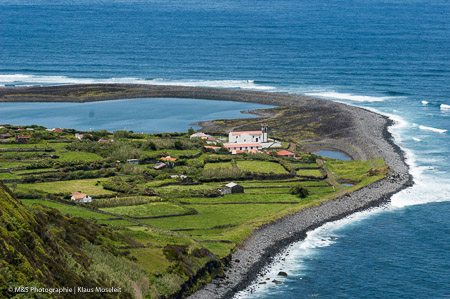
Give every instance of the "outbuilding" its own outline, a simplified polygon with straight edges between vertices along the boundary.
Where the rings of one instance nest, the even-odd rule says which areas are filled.
[[[127,159],[127,163],[132,164],[137,164],[135,165],[139,164],[139,160],[137,159]]]
[[[230,194],[244,193],[244,187],[233,182],[231,182],[221,188],[220,190],[223,195]]]
[[[71,200],[73,200],[79,203],[87,203],[92,202],[92,198],[86,194],[82,193],[78,191],[71,194]]]

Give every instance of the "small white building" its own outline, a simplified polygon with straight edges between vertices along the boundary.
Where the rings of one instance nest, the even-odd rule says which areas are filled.
[[[139,164],[139,160],[137,159],[127,159],[127,163],[131,164],[135,164],[135,165]]]
[[[244,187],[233,182],[227,184],[226,185],[219,189],[223,195],[240,193],[244,193]]]
[[[195,138],[207,139],[212,136],[206,134],[202,132],[198,132],[193,134],[190,137],[190,139]]]
[[[77,201],[79,203],[87,203],[92,202],[92,198],[86,194],[82,193],[78,191],[73,193],[72,192],[71,200]]]

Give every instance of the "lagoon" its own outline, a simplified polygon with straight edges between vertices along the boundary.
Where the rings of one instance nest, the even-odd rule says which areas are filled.
[[[47,102],[43,103],[27,102],[23,103],[0,103],[0,124],[25,125],[40,125],[50,128],[58,127],[63,128],[72,128],[83,131],[98,130],[106,130],[110,131],[121,130],[131,130],[135,132],[155,133],[166,132],[186,132],[190,126],[199,129],[194,124],[200,121],[219,119],[227,119],[257,117],[253,114],[241,113],[245,111],[273,107],[267,105],[229,101],[207,100],[179,98],[141,98],[139,99],[128,99],[98,102],[76,103]]]
[[[319,150],[321,151],[314,152],[312,153],[323,157],[336,159],[340,160],[347,161],[351,160],[351,158],[344,154],[340,152],[329,150]]]

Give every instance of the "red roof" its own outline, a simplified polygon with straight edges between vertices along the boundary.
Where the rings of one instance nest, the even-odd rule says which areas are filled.
[[[245,133],[251,135],[255,135],[262,134],[262,131],[241,131],[239,132],[231,132],[232,135],[240,135]]]
[[[286,150],[282,150],[282,151],[277,152],[277,155],[282,156],[288,156],[293,155],[295,154],[291,152]]]
[[[98,142],[101,143],[111,143],[115,141],[113,140],[103,139],[99,139]]]
[[[16,137],[20,139],[21,138],[29,138],[32,136],[28,135],[19,135]]]
[[[220,149],[220,147],[216,146],[204,146],[204,148],[207,148],[217,150],[215,149]]]
[[[231,151],[237,154],[240,154],[246,152],[242,150],[233,150]]]
[[[165,157],[161,157],[160,160],[167,161],[176,161],[177,159],[178,158],[173,158],[169,156]]]
[[[88,195],[83,193],[78,192],[74,192],[73,194],[72,192],[72,196],[75,200],[82,199]]]
[[[62,132],[64,131],[60,128],[54,128],[53,131],[56,132]]]
[[[224,144],[225,149],[226,148],[243,147],[261,147],[261,143],[249,143],[241,144],[235,143],[232,143],[228,144]]]

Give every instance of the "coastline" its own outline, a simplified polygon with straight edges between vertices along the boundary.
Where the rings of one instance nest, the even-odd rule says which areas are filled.
[[[254,231],[251,237],[236,251],[231,255],[230,262],[224,275],[225,278],[215,278],[207,286],[188,297],[192,299],[215,298],[231,298],[238,292],[246,288],[259,277],[259,273],[272,262],[276,256],[291,244],[305,239],[307,232],[315,229],[326,223],[342,219],[354,213],[383,205],[389,201],[392,195],[408,187],[413,184],[412,176],[408,171],[403,151],[394,143],[393,138],[388,130],[389,126],[393,125],[393,121],[386,117],[361,108],[356,109],[361,109],[361,113],[371,113],[384,120],[384,125],[371,130],[374,134],[378,129],[379,134],[373,136],[380,146],[380,153],[393,172],[387,177],[343,196],[323,202],[318,206],[306,209],[278,220],[272,223],[265,225]],[[375,123],[366,121],[365,126],[369,127]]]
[[[390,176],[341,197],[322,202],[319,206],[306,209],[263,226],[258,229],[231,255],[229,264],[225,272],[224,278],[216,278],[202,289],[193,294],[188,298],[230,298],[237,292],[247,287],[256,278],[259,271],[271,262],[274,256],[292,243],[304,239],[307,232],[331,221],[341,219],[353,213],[386,203],[393,194],[411,185],[412,177],[409,173],[402,150],[394,143],[388,128],[394,122],[386,117],[362,108],[322,99],[297,95],[266,92],[197,87],[111,84],[79,85],[44,87],[10,88],[0,88],[0,102],[79,102],[102,101],[129,98],[164,97],[193,98],[215,100],[228,100],[309,109],[319,115],[324,111],[336,111],[341,118],[333,121],[342,126],[332,126],[333,132],[339,131],[339,138],[333,134],[324,138],[309,141],[305,148],[323,147],[345,152],[356,159],[363,160],[380,156],[391,169]]]

